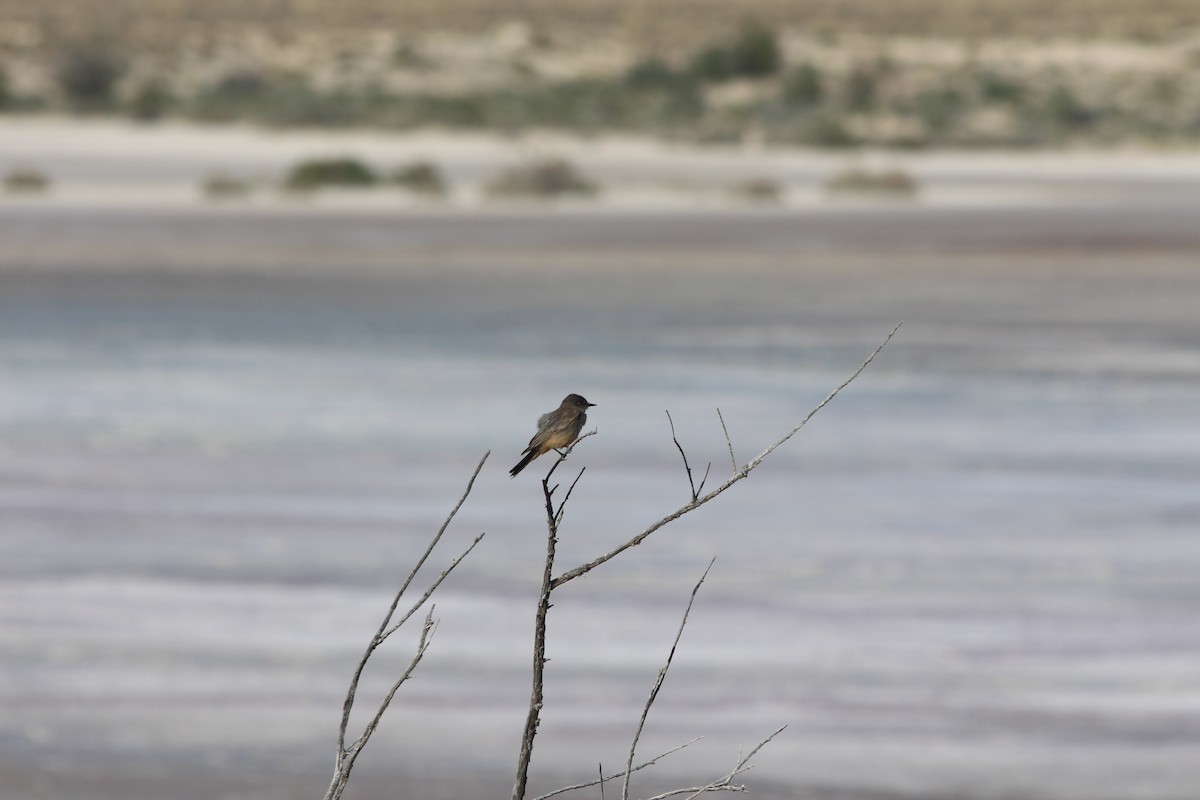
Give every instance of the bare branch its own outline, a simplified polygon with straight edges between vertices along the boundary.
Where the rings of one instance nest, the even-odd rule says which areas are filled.
[[[466,550],[443,571],[433,585],[405,615],[402,620],[389,629],[400,601],[446,531],[472,490],[475,481],[490,454],[490,449],[481,458],[470,477],[465,489],[395,595],[379,627],[357,663],[344,699],[342,713],[339,723],[335,764],[335,773],[326,799],[338,798],[344,789],[357,752],[366,741],[359,736],[360,744],[352,745],[350,749],[356,751],[352,756],[346,745],[347,731],[359,684],[367,663],[379,646],[420,608],[445,578],[479,542],[484,534],[479,535]],[[411,666],[415,669],[431,631],[422,631],[422,646],[415,661]],[[384,705],[390,701],[390,695]]]
[[[544,672],[546,660],[545,649],[547,618],[550,607],[550,596],[553,589],[552,580],[557,540],[557,532],[562,510],[562,505],[556,512],[553,501],[553,494],[557,487],[551,488],[550,481],[555,470],[568,456],[574,447],[575,442],[562,453],[543,479],[542,483],[547,530],[547,549],[539,598],[536,610],[530,700],[518,758],[517,771],[512,794],[512,800],[524,800],[533,746],[540,720],[540,713],[543,703]],[[574,488],[574,482],[567,494]]]
[[[552,797],[572,791],[593,786],[600,785],[605,781],[611,781],[624,776],[626,772],[617,772],[608,776],[571,786],[561,788],[540,796],[534,800],[547,800]],[[663,758],[678,752],[703,739],[703,737],[696,737],[689,741],[662,753],[632,768],[633,773],[654,765]]]
[[[448,565],[411,608],[390,628],[378,637],[380,643],[394,633],[408,621],[424,604],[432,595],[445,579],[485,536],[485,533],[480,533],[465,550]]]
[[[567,493],[560,502],[558,509],[554,516],[555,525],[556,529],[561,523],[565,506],[587,467],[583,467],[580,471],[568,489]]]
[[[423,657],[431,641],[436,625],[433,619],[434,607],[431,607],[425,619],[419,638],[416,651],[401,676],[396,680],[380,705],[376,713],[361,735],[346,750],[339,750],[339,757],[334,777],[325,796],[325,800],[341,797],[358,756],[377,728],[386,710],[400,687],[410,678]]]
[[[713,558],[692,590],[689,600],[665,664],[659,671],[648,698],[645,704],[630,747],[622,789],[621,800],[628,800],[630,781],[637,744],[643,731],[648,714],[658,695],[672,662],[699,588],[703,583],[716,560]]]
[[[436,624],[432,617],[436,606],[431,606],[423,624],[416,651],[405,670],[392,686],[381,702],[374,716],[354,743],[351,748],[355,757],[360,752],[374,732],[399,688],[410,678],[413,672],[422,659],[436,629]]]
[[[564,449],[555,451],[559,456],[547,474],[546,479],[548,480],[558,466],[568,458],[576,447],[585,439],[598,434],[597,428],[592,430],[582,434],[573,442]]]
[[[740,758],[738,762],[730,772],[704,786],[675,789],[650,797],[645,800],[663,800],[670,797],[686,794],[689,800],[693,800],[701,794],[709,792],[746,792],[746,786],[733,783],[733,779],[752,768],[749,763],[762,748],[788,727],[784,724],[756,746],[746,755]]]
[[[764,459],[806,425],[811,418],[822,409],[847,386],[858,377],[888,343],[899,329],[903,323],[898,323],[883,341],[861,365],[856,369],[854,373],[828,395],[823,401],[810,411],[804,419],[783,437],[768,447],[743,469],[739,476],[743,477],[760,464]]]
[[[672,439],[681,456],[691,492],[692,502],[697,500],[699,491],[694,482],[691,469],[684,450],[677,438],[674,425],[669,410],[665,412],[668,418]]]
[[[854,372],[815,407],[791,430],[760,453],[755,459],[732,475],[727,481],[706,494],[702,495],[652,524],[648,528],[604,555],[561,574],[553,580],[553,588],[575,579],[610,560],[626,550],[638,545],[657,530],[715,498],[748,476],[772,452],[791,438],[836,396],[860,375],[899,330],[899,323],[864,362]]]
[[[738,470],[736,458],[733,449],[730,436],[722,414],[719,408],[717,408],[717,412],[726,440],[731,460],[732,470],[735,474]]]

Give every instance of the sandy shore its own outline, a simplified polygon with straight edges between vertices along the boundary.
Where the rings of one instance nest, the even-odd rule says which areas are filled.
[[[741,264],[780,265],[826,261],[833,255],[916,259],[930,252],[1192,252],[1200,248],[1200,154],[1139,152],[1008,153],[834,153],[751,147],[701,148],[622,138],[576,139],[541,134],[518,139],[426,131],[403,136],[363,132],[275,132],[245,127],[211,128],[188,125],[141,126],[120,121],[24,118],[8,120],[0,141],[0,171],[35,168],[51,180],[46,192],[0,192],[0,267],[7,269],[313,269],[555,264],[556,268],[603,263],[726,267],[735,255]],[[304,158],[351,154],[383,170],[417,160],[433,161],[450,180],[448,197],[431,202],[394,187],[296,196],[276,188],[289,166]],[[485,181],[509,164],[549,156],[568,158],[603,187],[594,199],[520,204],[487,201],[480,190]],[[831,196],[823,187],[832,175],[853,166],[904,170],[920,187],[909,199]],[[218,201],[205,196],[200,185],[211,174],[233,175],[255,186],[248,196]],[[782,187],[778,203],[751,203],[728,190],[742,181],[765,177]]]
[[[751,145],[703,147],[613,136],[584,139],[553,134],[534,134],[512,137],[439,131],[405,133],[302,131],[273,131],[243,126],[208,127],[179,123],[147,125],[118,120],[84,120],[50,117],[6,118],[0,140],[0,173],[24,167],[42,172],[51,182],[46,193],[0,193],[0,208],[47,204],[103,208],[169,209],[212,206],[201,185],[214,174],[232,177],[252,185],[250,195],[219,204],[243,211],[254,208],[366,210],[492,210],[505,207],[484,197],[480,186],[506,166],[538,158],[565,157],[601,186],[597,197],[555,204],[559,209],[662,211],[747,209],[758,210],[797,210],[896,203],[876,196],[831,197],[824,184],[845,169],[900,170],[915,178],[917,194],[898,202],[906,206],[945,208],[1050,205],[1058,207],[1177,199],[1183,193],[1194,202],[1200,179],[1200,153],[1183,151],[937,152],[814,151]],[[367,191],[328,191],[302,198],[280,191],[277,184],[290,166],[306,158],[352,155],[384,171],[419,159],[435,163],[449,179],[449,195],[432,203],[393,187]],[[737,187],[750,180],[771,180],[779,189],[777,200],[760,204],[738,193]]]

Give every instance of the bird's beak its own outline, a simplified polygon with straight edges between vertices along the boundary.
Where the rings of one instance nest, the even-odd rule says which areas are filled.
[[[587,407],[592,407],[597,405],[598,404],[590,403],[591,402],[587,403]]]

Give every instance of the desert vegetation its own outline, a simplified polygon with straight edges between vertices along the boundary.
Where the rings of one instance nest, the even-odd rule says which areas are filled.
[[[898,197],[906,197],[915,194],[917,190],[917,184],[914,178],[906,172],[896,169],[873,170],[859,167],[852,167],[835,174],[825,184],[825,191],[833,196],[848,195],[872,195]]]
[[[495,198],[508,198],[545,199],[566,196],[588,196],[597,192],[598,186],[570,162],[563,159],[546,159],[512,166],[504,170],[489,181],[485,187],[486,195]]]
[[[50,186],[50,179],[44,172],[28,167],[16,167],[6,173],[3,180],[3,185],[6,192],[12,194],[29,194],[42,193],[48,190]]]
[[[437,165],[428,161],[419,161],[403,165],[392,171],[390,179],[393,184],[404,188],[413,193],[429,197],[439,197],[445,195],[448,190],[447,179]]]
[[[284,181],[284,187],[289,190],[303,192],[328,187],[341,187],[358,188],[376,186],[381,179],[375,170],[361,160],[351,157],[333,157],[306,160],[294,165],[289,171]]]
[[[1200,6],[1178,0],[1150,0],[1133,6],[1109,0],[1067,0],[1051,15],[1031,0],[968,4],[951,14],[933,0],[893,4],[774,3],[762,0],[726,5],[705,0],[642,0],[522,3],[519,12],[479,0],[397,4],[360,0],[329,8],[291,3],[174,3],[167,7],[141,0],[110,3],[102,15],[83,13],[83,0],[65,0],[48,10],[25,0],[0,0],[0,111],[10,114],[42,109],[127,115],[143,121],[177,117],[212,123],[246,121],[269,126],[412,128],[421,126],[516,131],[547,128],[577,132],[622,131],[703,142],[758,140],[824,147],[1037,147],[1081,143],[1182,143],[1200,140]]]
[[[248,197],[252,192],[254,187],[251,181],[223,172],[215,172],[206,176],[201,183],[201,190],[205,197],[211,200],[228,200]]]

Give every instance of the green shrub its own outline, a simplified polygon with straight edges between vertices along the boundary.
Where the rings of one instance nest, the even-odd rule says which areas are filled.
[[[926,90],[918,93],[912,102],[913,110],[931,132],[942,132],[954,122],[965,109],[965,98],[956,88],[946,86]]]
[[[1020,102],[1026,93],[1024,87],[1017,81],[991,71],[983,71],[976,78],[980,95],[984,103],[993,103],[1014,104]]]
[[[632,89],[641,90],[668,87],[686,78],[672,69],[665,61],[657,57],[653,57],[636,62],[625,72],[624,83]]]
[[[304,79],[292,76],[270,77],[253,71],[238,71],[227,75],[213,85],[194,96],[184,109],[188,115],[201,120],[219,122],[246,119],[277,126],[301,126],[342,127],[365,124],[387,124],[379,110],[384,96],[376,89],[356,90],[339,89],[328,91],[314,89]]]
[[[344,157],[340,158],[315,159],[302,162],[291,168],[284,182],[285,187],[294,191],[309,191],[329,186],[340,187],[366,187],[376,185],[380,180],[374,171],[364,163],[354,158]]]
[[[1090,109],[1083,105],[1067,87],[1060,85],[1053,88],[1046,100],[1044,112],[1049,122],[1056,128],[1072,131],[1088,127],[1095,122],[1096,116]]]
[[[268,81],[263,75],[247,70],[237,70],[222,77],[212,88],[212,93],[217,96],[233,100],[258,100],[268,91]]]
[[[110,107],[113,103],[115,86],[124,71],[124,64],[108,46],[99,42],[86,42],[70,46],[61,56],[56,72],[57,81],[67,102],[71,107],[81,110],[98,110]]]
[[[740,77],[764,77],[778,72],[782,62],[781,51],[774,33],[756,20],[746,20],[735,37],[728,41],[712,44],[695,55],[691,63],[691,71],[699,78],[706,81],[717,82]]]
[[[198,92],[188,104],[187,113],[191,116],[210,122],[225,122],[239,119],[260,117],[265,106],[264,99],[269,89],[267,81],[262,75],[246,70],[240,70],[225,75],[214,84]]]
[[[147,121],[160,119],[172,109],[175,103],[175,98],[165,85],[157,80],[152,80],[141,86],[131,99],[129,105],[130,112],[136,119]]]
[[[880,70],[878,65],[858,64],[848,73],[843,86],[843,103],[849,109],[855,111],[865,111],[874,107],[877,103],[879,91]]]
[[[816,147],[838,148],[851,147],[858,143],[855,137],[838,117],[831,114],[821,114],[809,120],[802,129],[799,137],[802,142]]]
[[[803,108],[818,104],[823,96],[823,83],[821,73],[815,66],[806,63],[794,69],[787,77],[783,85],[782,95],[784,102],[791,106]]]

